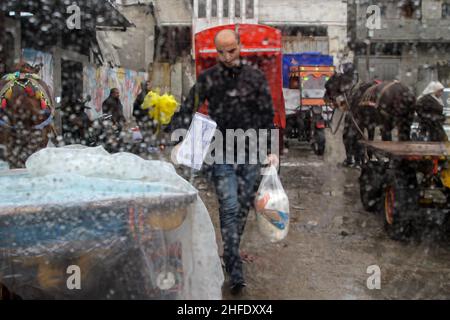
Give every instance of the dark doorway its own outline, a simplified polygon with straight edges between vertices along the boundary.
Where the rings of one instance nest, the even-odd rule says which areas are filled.
[[[13,71],[14,65],[13,67],[14,59],[14,37],[10,32],[6,32],[5,34],[4,32],[2,39],[0,39],[0,77],[6,73],[11,72]]]
[[[62,101],[74,101],[77,99],[82,99],[83,89],[83,67],[82,63],[70,60],[64,60],[63,58],[61,66],[61,71]]]
[[[156,35],[156,39],[155,61],[164,62],[175,63],[178,57],[189,55],[192,48],[192,32],[191,27],[177,26],[164,26],[155,28]]]
[[[62,90],[61,97],[61,116],[63,132],[67,132],[73,129],[69,119],[73,116],[79,114],[81,110],[75,110],[81,107],[77,102],[77,100],[83,100],[83,67],[82,63],[70,60],[66,60],[62,59],[61,64],[61,86]]]

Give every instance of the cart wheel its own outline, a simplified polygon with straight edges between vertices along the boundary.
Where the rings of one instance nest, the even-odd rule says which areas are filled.
[[[414,234],[414,220],[406,216],[410,212],[418,210],[418,193],[416,187],[411,185],[409,187],[405,180],[396,178],[385,190],[384,205],[385,228],[389,237],[394,240],[407,240]]]
[[[316,129],[314,135],[313,149],[315,154],[320,156],[324,155],[325,149],[325,145],[326,141],[325,137],[325,133],[323,129],[319,130]]]
[[[366,211],[371,212],[375,212],[380,209],[382,203],[384,176],[385,172],[385,168],[383,163],[369,162],[363,165],[359,179],[360,189],[360,198],[363,206]]]

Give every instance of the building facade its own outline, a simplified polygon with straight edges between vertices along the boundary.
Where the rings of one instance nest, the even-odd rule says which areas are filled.
[[[272,26],[281,30],[283,35],[283,49],[284,53],[316,51],[333,56],[337,67],[346,51],[347,29],[347,4],[340,0],[318,0],[314,1],[308,0],[193,0],[194,8],[192,22],[194,33],[210,27],[223,24],[240,23],[257,23]]]
[[[340,0],[171,0],[115,0],[119,11],[141,30],[133,32],[131,27],[125,34],[117,33],[111,39],[121,66],[139,70],[146,66],[155,86],[173,94],[181,100],[195,82],[194,53],[194,35],[203,30],[214,26],[238,23],[263,24],[275,27],[281,30],[283,35],[283,51],[286,53],[316,51],[333,56],[335,65],[339,66],[342,60],[346,58],[347,36],[347,4]]]
[[[12,72],[17,61],[24,60],[32,64],[42,63],[41,75],[52,90],[57,103],[67,101],[71,101],[75,98],[83,99],[84,95],[83,84],[83,67],[90,65],[102,65],[106,60],[96,36],[97,29],[110,29],[125,30],[132,25],[107,1],[99,1],[94,5],[89,0],[79,0],[74,14],[79,17],[79,25],[69,26],[68,22],[71,16],[68,9],[69,5],[53,0],[47,1],[21,2],[9,0],[0,2],[0,31],[7,36],[0,38],[0,58],[6,65],[6,72]],[[58,129],[62,126],[59,111],[56,111],[55,121]]]
[[[355,54],[355,61],[361,79],[368,79],[379,78],[385,80],[397,79],[407,84],[419,94],[431,80],[439,80],[447,86],[449,85],[449,69],[448,65],[450,56],[449,52],[450,46],[450,1],[444,0],[403,0],[399,1],[381,0],[374,1],[364,0],[349,0],[349,18],[349,33]]]
[[[283,49],[285,53],[316,51],[332,55],[336,66],[346,57],[347,37],[347,4],[340,0],[184,0],[116,0],[119,10],[132,22],[137,25],[145,18],[143,12],[150,7],[154,20],[154,26],[150,21],[146,27],[151,29],[145,34],[153,34],[154,27],[153,47],[153,58],[149,67],[151,77],[155,86],[173,94],[178,98],[182,99],[195,81],[194,54],[194,35],[205,29],[220,25],[239,23],[263,24],[275,27],[281,30],[283,35]],[[133,37],[135,40],[126,40],[126,47],[130,54],[136,55],[138,46],[130,45],[130,41],[142,43],[141,37]],[[134,18],[128,13],[133,10],[136,14]],[[151,50],[147,44],[147,52]]]

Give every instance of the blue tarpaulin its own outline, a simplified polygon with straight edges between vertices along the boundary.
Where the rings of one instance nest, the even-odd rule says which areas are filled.
[[[283,87],[288,89],[289,85],[289,70],[291,66],[333,66],[333,57],[328,55],[324,55],[319,52],[306,52],[302,53],[283,54]]]

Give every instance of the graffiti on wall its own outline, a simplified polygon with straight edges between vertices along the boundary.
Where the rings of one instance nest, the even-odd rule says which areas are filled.
[[[95,108],[96,113],[100,114],[103,101],[109,96],[110,90],[112,88],[118,88],[120,92],[120,99],[124,108],[124,114],[127,119],[131,119],[133,104],[136,97],[140,92],[141,84],[146,78],[146,73],[121,68],[97,67],[89,65],[84,66],[83,79],[84,96],[90,95],[92,99],[91,106]]]

